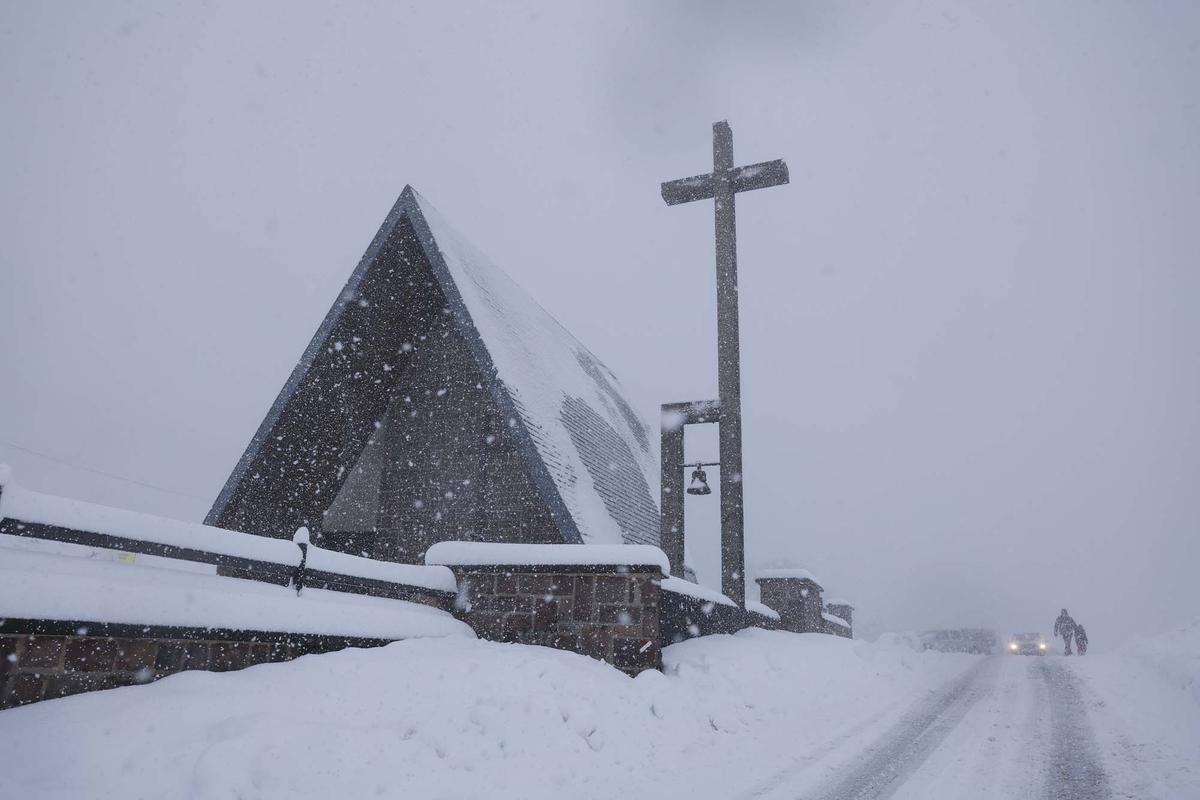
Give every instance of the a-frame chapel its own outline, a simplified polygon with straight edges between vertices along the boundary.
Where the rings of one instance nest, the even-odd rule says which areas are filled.
[[[308,526],[322,547],[417,564],[431,544],[445,540],[553,543],[659,543],[659,511],[650,483],[658,468],[648,428],[627,402],[614,375],[580,342],[495,265],[457,234],[412,187],[406,187],[317,331],[208,514],[206,524],[273,537],[290,537],[299,525]]]

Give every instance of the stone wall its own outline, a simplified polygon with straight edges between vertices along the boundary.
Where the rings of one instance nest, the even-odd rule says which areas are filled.
[[[845,621],[848,627],[833,624],[828,626],[828,632],[848,638],[853,638],[852,630],[853,620],[853,606],[848,603],[840,603],[830,602],[826,604],[826,611],[831,614]]]
[[[810,632],[825,632],[825,623],[822,614],[821,586],[814,581],[804,578],[780,577],[782,578],[757,578],[761,591],[761,602],[780,613],[780,627],[786,630],[799,633]]]
[[[172,627],[125,625],[91,625],[8,619],[0,627],[0,709],[91,691],[152,682],[167,675],[187,670],[233,671],[257,664],[286,661],[304,654],[328,652],[349,647],[369,647],[385,645],[389,640]]]
[[[731,634],[748,627],[774,629],[779,627],[779,623],[770,618],[737,606],[719,603],[672,591],[663,591],[660,603],[660,625],[664,644],[668,645],[696,637],[717,634]]]
[[[482,638],[499,641],[539,645],[574,651],[609,663],[633,676],[646,669],[661,669],[661,640],[659,622],[662,574],[657,567],[583,566],[452,566],[460,586],[460,616]]]

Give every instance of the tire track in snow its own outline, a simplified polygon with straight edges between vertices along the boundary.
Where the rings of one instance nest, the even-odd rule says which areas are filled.
[[[1044,795],[1049,800],[1105,800],[1112,797],[1107,775],[1102,768],[1099,753],[1084,705],[1078,678],[1067,664],[1055,659],[1052,663],[1048,660],[1039,665],[1041,674],[1049,690],[1052,732],[1050,760]]]
[[[1045,783],[1051,738],[1049,690],[1041,676],[1036,657],[996,655],[998,667],[997,680],[963,718],[955,729],[893,793],[894,800],[927,800],[932,797],[967,798],[974,800],[1025,800],[1039,797]]]
[[[951,732],[995,680],[1000,663],[994,658],[982,660],[948,688],[904,715],[898,723],[864,751],[855,768],[813,793],[802,795],[807,800],[869,800],[888,797],[898,789]]]

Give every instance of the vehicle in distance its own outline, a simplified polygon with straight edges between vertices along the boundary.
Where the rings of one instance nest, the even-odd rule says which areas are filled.
[[[995,649],[998,637],[995,631],[988,629],[961,628],[963,629],[953,629],[928,631],[920,635],[923,649],[949,653],[992,654]]]
[[[1020,633],[1012,635],[1008,644],[1008,652],[1017,655],[1044,655],[1047,651],[1047,643],[1045,637],[1036,633]]]

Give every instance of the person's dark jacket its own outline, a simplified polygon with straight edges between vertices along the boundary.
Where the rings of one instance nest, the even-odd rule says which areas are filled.
[[[1075,638],[1076,642],[1086,645],[1088,641],[1086,632],[1084,628],[1081,624],[1075,624]]]
[[[1054,629],[1054,635],[1058,636],[1069,637],[1074,635],[1076,627],[1075,621],[1065,611],[1058,616],[1055,622]]]

